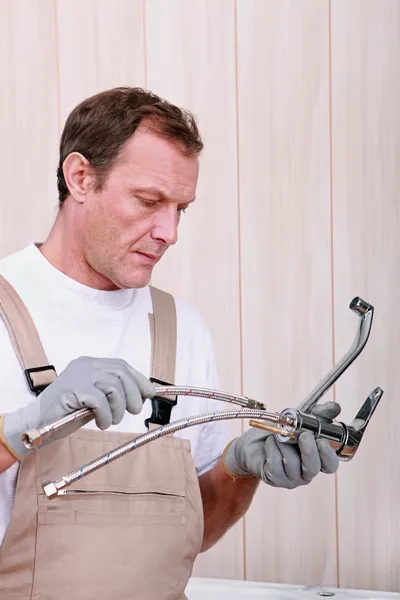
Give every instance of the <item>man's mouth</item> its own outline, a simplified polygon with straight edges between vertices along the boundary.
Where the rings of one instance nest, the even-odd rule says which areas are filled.
[[[143,261],[147,264],[151,265],[155,265],[161,257],[160,255],[155,255],[138,251],[135,251]]]

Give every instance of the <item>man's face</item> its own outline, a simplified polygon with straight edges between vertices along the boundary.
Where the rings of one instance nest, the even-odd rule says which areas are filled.
[[[106,289],[125,288],[140,288],[148,284],[154,267],[168,248],[177,241],[177,230],[181,214],[194,199],[198,176],[198,155],[184,156],[179,148],[148,130],[139,128],[125,144],[120,158],[110,172],[100,192],[89,190],[84,201],[83,238],[83,250],[86,262],[97,273],[104,277]]]

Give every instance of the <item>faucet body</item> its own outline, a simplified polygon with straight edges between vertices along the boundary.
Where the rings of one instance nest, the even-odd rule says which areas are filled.
[[[293,420],[293,425],[277,425],[285,430],[285,434],[276,433],[277,439],[282,442],[295,441],[300,433],[307,430],[313,433],[316,439],[321,438],[327,439],[339,458],[345,461],[351,460],[358,449],[366,428],[384,392],[378,387],[370,394],[358,412],[355,418],[351,424],[346,424],[342,422],[332,421],[326,421],[312,414],[295,409],[290,408],[283,410],[280,414]],[[254,421],[250,423],[254,425]]]

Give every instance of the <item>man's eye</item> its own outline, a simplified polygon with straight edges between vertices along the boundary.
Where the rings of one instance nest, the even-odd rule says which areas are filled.
[[[139,199],[142,205],[144,205],[146,207],[150,208],[157,205],[157,201],[155,201]]]

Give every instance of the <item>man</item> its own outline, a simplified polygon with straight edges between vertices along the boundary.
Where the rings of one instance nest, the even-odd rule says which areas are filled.
[[[153,292],[149,285],[152,269],[176,239],[179,220],[195,199],[202,142],[193,117],[154,95],[137,88],[117,88],[84,100],[68,117],[61,139],[58,184],[60,210],[48,238],[0,261],[0,273],[29,311],[45,353],[59,375],[45,386],[32,385],[33,372],[21,369],[5,324],[0,323],[0,339],[2,370],[0,461],[0,592],[1,598],[85,599],[182,598],[197,553],[211,547],[247,510],[260,480],[274,486],[292,488],[309,483],[319,472],[334,473],[338,466],[337,456],[327,442],[304,432],[296,445],[278,444],[273,436],[253,429],[230,443],[225,422],[208,423],[156,441],[92,474],[53,500],[45,498],[42,488],[43,479],[57,477],[147,430],[154,394],[152,358],[165,337],[152,336],[148,315],[156,316]],[[197,311],[175,299],[177,330],[169,378],[181,385],[218,388],[212,342],[208,331]],[[37,452],[28,451],[21,442],[21,433],[67,415],[81,407],[92,407],[96,420],[80,429],[77,421]],[[181,398],[172,410],[171,420],[221,407],[219,403],[207,399]],[[335,418],[341,408],[330,402],[318,410],[323,418]]]

